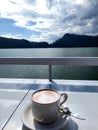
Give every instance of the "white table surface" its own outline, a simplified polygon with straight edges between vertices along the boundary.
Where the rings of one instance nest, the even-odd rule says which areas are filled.
[[[47,88],[52,88],[57,89],[60,93],[65,92],[68,94],[68,100],[67,100],[65,105],[67,105],[73,113],[76,113],[80,115],[85,118],[87,119],[85,120],[81,120],[70,117],[70,118],[67,124],[61,129],[64,130],[98,130],[98,91],[97,86],[98,88],[98,81],[70,81],[60,80],[56,80],[51,84],[47,81],[49,80],[36,80],[36,83],[34,83],[33,89],[29,91],[29,92],[23,101],[20,105],[4,128],[4,130],[30,130],[26,127],[25,127],[21,121],[20,115],[28,103],[31,102],[31,95],[36,89]],[[15,108],[19,102],[26,92],[28,90],[16,90],[18,91],[13,90],[16,96],[16,94],[19,95],[15,98],[11,98],[14,96],[11,97],[12,92],[12,88],[8,93],[6,90],[1,89],[0,92],[0,107],[1,105],[0,112],[0,122],[2,125],[2,121],[4,123],[8,117]],[[75,90],[69,90],[70,86],[73,87],[75,87]],[[81,91],[77,90],[79,87],[84,89],[79,89],[83,91]],[[10,97],[10,98],[6,98],[6,96]],[[90,90],[88,89],[89,87],[90,89]],[[94,90],[93,92],[91,91]],[[8,113],[7,115],[5,114]],[[36,128],[35,130],[37,130]],[[27,81],[26,82],[27,84]],[[11,96],[8,96],[9,95]],[[8,109],[9,108],[11,109]]]

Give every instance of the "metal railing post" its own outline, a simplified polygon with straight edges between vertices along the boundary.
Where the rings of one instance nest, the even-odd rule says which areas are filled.
[[[51,83],[52,79],[52,65],[49,65],[49,80]]]

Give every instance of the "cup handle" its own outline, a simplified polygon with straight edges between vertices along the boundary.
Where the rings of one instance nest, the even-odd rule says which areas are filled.
[[[66,101],[68,97],[66,93],[62,93],[60,99],[60,106]]]

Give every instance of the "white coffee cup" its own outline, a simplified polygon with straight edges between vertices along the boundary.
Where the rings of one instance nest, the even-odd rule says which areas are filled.
[[[41,123],[49,123],[53,122],[57,120],[60,114],[60,106],[66,101],[68,96],[66,95],[68,94],[64,93],[61,94],[55,90],[47,89],[40,89],[42,90],[38,90],[33,93],[31,98],[32,102],[32,112],[35,120]]]

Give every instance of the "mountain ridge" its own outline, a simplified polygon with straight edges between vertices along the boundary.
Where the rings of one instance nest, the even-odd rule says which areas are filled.
[[[73,47],[98,47],[98,35],[96,36],[78,35],[80,34],[75,35],[77,34],[71,34],[67,33],[63,35],[64,36],[60,38],[54,42],[50,44],[47,42],[33,42],[32,40],[32,42],[25,39],[16,39],[10,38],[0,37],[0,46],[1,50],[3,48],[58,48]]]

